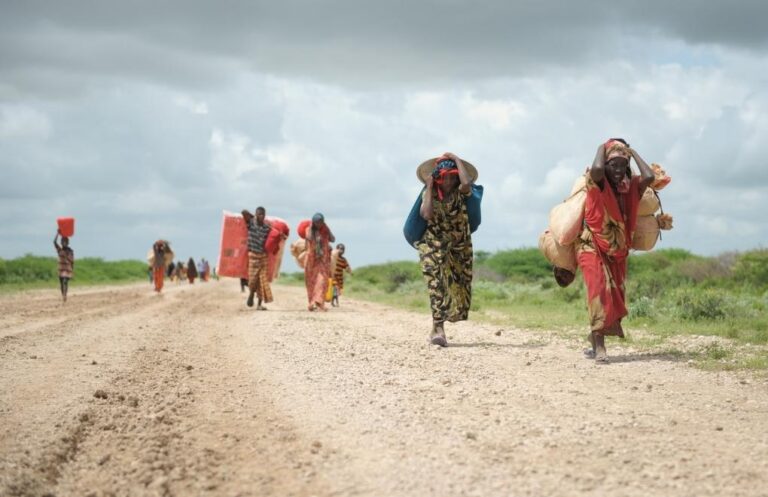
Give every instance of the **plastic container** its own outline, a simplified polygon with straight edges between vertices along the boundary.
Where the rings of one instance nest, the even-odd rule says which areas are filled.
[[[247,248],[248,236],[248,232],[246,224],[241,214],[237,213],[233,213],[225,211],[223,215],[222,229],[219,258],[218,267],[217,271],[220,276],[239,278],[248,278],[248,252]]]
[[[74,218],[68,217],[61,217],[57,219],[58,228],[61,236],[66,237],[72,237],[74,234],[74,225],[75,221]]]

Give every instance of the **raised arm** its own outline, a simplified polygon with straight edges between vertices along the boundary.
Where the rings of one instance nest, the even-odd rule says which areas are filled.
[[[420,210],[420,214],[422,218],[428,221],[432,219],[433,215],[433,209],[432,196],[434,182],[434,178],[430,175],[426,180],[426,188],[425,193],[423,197],[422,204]]]
[[[57,231],[55,237],[53,241],[54,247],[55,247],[57,251],[61,250],[61,246],[58,244],[58,240],[60,235],[60,232],[57,228]]]
[[[457,168],[459,173],[460,184],[459,189],[462,193],[467,193],[471,190],[472,180],[468,173],[464,164],[460,158],[454,154],[449,152],[445,152],[444,156],[453,160],[457,164]]]
[[[242,215],[247,225],[250,225],[251,220],[253,219],[254,215],[247,210],[245,209],[241,211],[241,215]]]
[[[655,176],[652,170],[633,148],[630,148],[631,155],[637,164],[641,174],[641,179],[639,185],[639,194],[641,197],[646,189],[654,180]]]
[[[605,175],[605,145],[601,144],[598,148],[590,172],[591,179],[596,183],[600,182],[604,179]]]

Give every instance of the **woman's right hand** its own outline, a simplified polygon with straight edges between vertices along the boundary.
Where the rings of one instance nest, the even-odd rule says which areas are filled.
[[[426,179],[425,183],[427,188],[430,189],[433,187],[434,183],[434,177],[430,174]]]

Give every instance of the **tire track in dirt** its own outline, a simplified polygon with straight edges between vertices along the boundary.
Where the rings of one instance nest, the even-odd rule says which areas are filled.
[[[266,313],[245,308],[236,283],[229,281],[176,291],[160,299],[140,301],[134,310],[108,319],[93,319],[45,344],[36,339],[35,352],[50,355],[61,350],[61,361],[76,359],[77,346],[87,346],[89,355],[72,371],[57,378],[46,366],[13,354],[0,367],[17,375],[12,380],[0,374],[0,420],[17,433],[3,440],[30,442],[27,456],[18,457],[11,447],[0,443],[0,475],[0,486],[22,495],[298,495],[665,495],[768,495],[768,382],[749,376],[698,371],[664,356],[618,356],[605,368],[580,358],[580,345],[548,334],[465,322],[447,329],[453,347],[438,349],[424,343],[430,317],[343,299],[341,308],[324,313],[306,313],[302,288],[275,287],[276,301]],[[45,380],[51,382],[50,405],[23,384],[39,385]],[[87,363],[92,354],[101,354],[96,365]],[[94,399],[96,388],[106,394]]]

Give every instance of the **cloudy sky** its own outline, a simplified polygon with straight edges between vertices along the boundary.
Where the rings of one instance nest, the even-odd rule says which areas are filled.
[[[417,257],[402,237],[402,224],[420,188],[413,171],[422,160],[449,150],[475,163],[484,186],[483,223],[474,237],[476,249],[492,250],[536,245],[538,233],[546,227],[549,208],[565,196],[576,176],[591,162],[598,144],[610,136],[624,136],[648,162],[662,163],[674,180],[662,193],[663,207],[676,219],[674,231],[665,232],[661,247],[682,247],[704,255],[766,246],[768,228],[768,55],[768,3],[761,0],[727,2],[698,0],[598,1],[320,1],[60,1],[0,1],[0,257],[11,258],[27,253],[50,254],[56,216],[75,216],[78,230],[72,242],[78,257],[142,258],[155,238],[168,238],[179,255],[217,259],[222,211],[263,206],[292,225],[320,210],[356,265]]]

